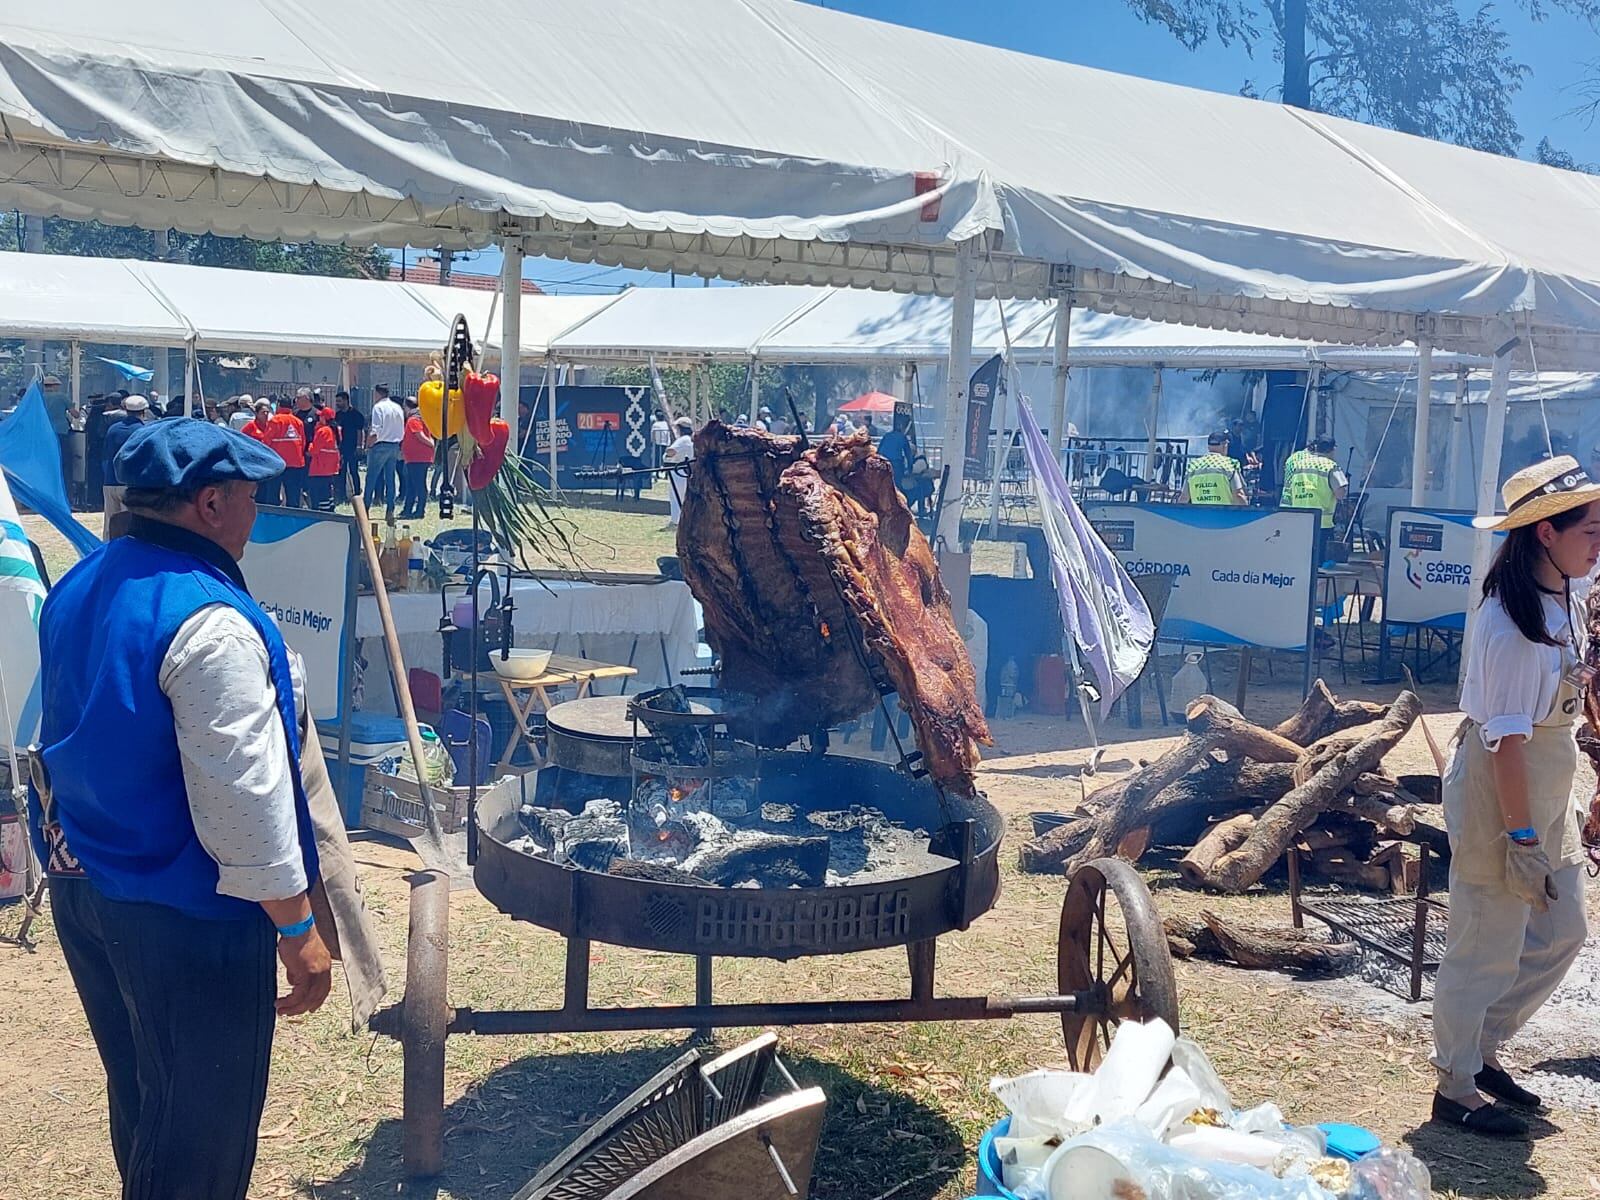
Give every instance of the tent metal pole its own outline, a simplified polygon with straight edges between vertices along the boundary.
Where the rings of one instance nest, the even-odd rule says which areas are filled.
[[[1444,500],[1445,507],[1456,506],[1459,493],[1457,483],[1464,454],[1465,440],[1469,432],[1466,404],[1469,390],[1469,368],[1464,365],[1457,368],[1455,395],[1452,410],[1452,430],[1449,450],[1447,478],[1449,482],[1449,491]]]
[[[340,360],[339,389],[348,393],[352,388],[355,375],[354,365],[348,355],[341,355]]]
[[[1069,379],[1069,353],[1071,318],[1073,303],[1070,294],[1058,299],[1054,323],[1052,390],[1049,435],[1058,450],[1066,446],[1068,438],[1067,404]]]
[[[936,549],[943,553],[959,553],[965,467],[965,443],[979,259],[976,240],[967,240],[957,246],[955,287],[953,297],[942,449],[942,465],[947,477],[944,487],[944,503],[936,536]],[[953,613],[957,628],[961,628],[965,613]]]
[[[81,407],[82,399],[81,376],[82,355],[80,342],[75,340],[70,343],[70,383],[72,404],[76,407]],[[71,480],[66,480],[70,487]]]
[[[1499,478],[1505,428],[1512,353],[1518,344],[1518,339],[1512,338],[1494,354],[1486,414],[1482,468],[1477,484],[1476,512],[1478,516],[1493,516],[1499,508]],[[1479,589],[1488,569],[1493,547],[1493,533],[1481,531],[1475,534],[1471,581],[1475,592]],[[1479,609],[1470,594],[1463,645],[1469,644],[1475,630]],[[1467,654],[1461,654],[1461,669],[1464,676]]]
[[[545,365],[544,387],[545,393],[548,436],[549,487],[550,495],[555,495],[558,491],[557,478],[557,429],[554,378],[555,365],[553,359],[547,357]],[[535,457],[537,448],[537,440],[535,436]]]
[[[521,368],[521,338],[523,247],[520,236],[505,238],[502,243],[503,263],[501,278],[502,291],[500,372],[501,384],[500,414],[510,427],[509,446],[519,446],[519,408]]]
[[[1159,420],[1161,412],[1163,384],[1163,365],[1157,362],[1153,369],[1149,409],[1149,424],[1147,444],[1147,454],[1144,472],[1145,477],[1151,482],[1155,482]]]
[[[1414,428],[1414,443],[1412,463],[1411,502],[1414,506],[1423,506],[1428,489],[1432,364],[1433,346],[1431,333],[1419,333],[1417,339],[1418,355],[1417,394]]]
[[[186,344],[184,413],[186,417],[192,415],[196,384],[196,352],[194,339],[190,338]],[[166,397],[166,402],[170,404],[170,397]]]
[[[753,426],[757,418],[760,401],[759,368],[759,359],[753,354],[750,360],[750,372],[749,419]]]

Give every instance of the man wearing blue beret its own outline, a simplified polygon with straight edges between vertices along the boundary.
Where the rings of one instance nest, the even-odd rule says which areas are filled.
[[[256,518],[255,486],[284,470],[280,456],[249,438],[205,421],[168,421],[144,425],[130,436],[115,462],[132,518],[128,532],[83,559],[50,591],[41,615],[42,724],[29,812],[36,845],[48,868],[59,940],[108,1077],[110,1132],[125,1200],[244,1200],[253,1166],[276,1015],[309,1014],[329,995],[332,963],[310,903],[320,861],[300,765],[301,664],[246,587],[239,565]],[[278,998],[275,954],[285,968],[289,992]]]

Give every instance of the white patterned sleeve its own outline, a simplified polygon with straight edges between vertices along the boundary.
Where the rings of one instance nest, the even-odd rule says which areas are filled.
[[[201,609],[178,629],[163,665],[159,684],[172,705],[190,812],[200,842],[219,867],[218,893],[252,901],[287,899],[306,891],[307,883],[299,844],[290,756],[270,677],[267,651],[260,637],[243,616],[224,604]]]

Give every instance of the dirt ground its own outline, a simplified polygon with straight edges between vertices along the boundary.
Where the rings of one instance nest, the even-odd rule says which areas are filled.
[[[400,1050],[389,1039],[350,1033],[348,1005],[338,991],[322,1013],[280,1024],[252,1197],[362,1198],[404,1195],[473,1200],[508,1200],[560,1147],[682,1048],[678,1035],[451,1038],[447,1050],[446,1173],[425,1187],[405,1185],[400,1167]],[[1431,1088],[1427,1004],[1409,1005],[1355,979],[1310,982],[1198,963],[1178,963],[1184,1032],[1200,1040],[1241,1103],[1273,1098],[1294,1121],[1343,1120],[1364,1124],[1425,1159],[1441,1194],[1468,1197],[1578,1197],[1600,1195],[1600,1120],[1586,1108],[1556,1108],[1527,1143],[1489,1144],[1427,1124]],[[986,1090],[989,1077],[1065,1062],[1058,1020],[1023,1016],[1009,1021],[780,1030],[785,1056],[800,1081],[824,1087],[831,1104],[812,1195],[819,1200],[952,1200],[972,1193],[977,1138],[1003,1111]],[[34,954],[0,946],[0,1200],[72,1200],[116,1194],[99,1064],[47,918]],[[1088,758],[1082,723],[1029,715],[997,723],[980,782],[1007,822],[1002,895],[992,913],[939,943],[938,990],[947,996],[1052,992],[1063,879],[1019,874],[1015,857],[1033,810],[1070,808],[1083,794],[1077,771]],[[452,896],[450,1000],[483,1009],[559,1004],[564,943],[553,933],[507,920],[470,888]],[[904,953],[896,951],[792,962],[721,960],[715,977],[718,1001],[903,996],[908,980]],[[591,967],[595,1003],[644,1004],[692,999],[692,963],[681,958],[596,946]],[[363,838],[356,846],[397,998],[403,969],[410,853],[398,844]],[[1288,901],[1280,881],[1234,899],[1184,890],[1160,853],[1141,864],[1163,914],[1211,908],[1262,923],[1288,920]],[[1585,1020],[1566,1038],[1559,1027],[1513,1045],[1512,1062],[1567,1077],[1600,1077],[1600,1051]],[[1146,728],[1103,730],[1110,745],[1090,791],[1160,753],[1168,740],[1149,706]],[[1264,722],[1288,713],[1299,699],[1298,669],[1285,659],[1270,682],[1259,659],[1246,712]],[[1453,726],[1451,689],[1426,688],[1430,724],[1442,740]],[[1425,770],[1431,760],[1415,730],[1389,761],[1393,771]],[[1330,680],[1345,697],[1389,698],[1393,690],[1362,687]],[[1233,678],[1219,665],[1214,687],[1231,699]],[[15,906],[0,910],[0,933],[15,927]],[[643,555],[659,543],[629,530]]]

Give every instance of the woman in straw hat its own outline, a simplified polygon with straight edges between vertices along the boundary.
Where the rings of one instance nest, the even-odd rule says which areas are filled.
[[[1572,793],[1577,757],[1573,731],[1588,680],[1580,642],[1584,622],[1572,609],[1571,580],[1588,575],[1600,557],[1600,489],[1571,457],[1561,456],[1517,472],[1504,484],[1505,515],[1473,521],[1477,528],[1506,532],[1483,582],[1481,607],[1468,645],[1461,705],[1465,715],[1443,783],[1444,812],[1452,850],[1448,944],[1435,981],[1434,1026],[1438,1089],[1433,1102],[1433,1117],[1490,1136],[1525,1136],[1528,1124],[1506,1106],[1537,1110],[1540,1098],[1514,1082],[1497,1057],[1500,1048],[1552,994],[1579,952],[1586,936],[1577,809]]]

